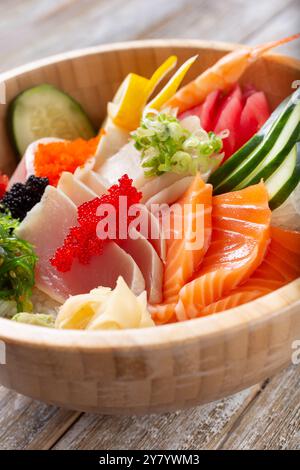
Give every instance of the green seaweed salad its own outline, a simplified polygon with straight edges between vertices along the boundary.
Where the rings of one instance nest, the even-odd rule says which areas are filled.
[[[18,220],[11,217],[9,212],[0,213],[0,299],[4,301],[15,301],[18,312],[32,310],[32,305],[30,300],[34,283],[34,273],[37,257],[34,252],[33,246],[25,240],[20,239],[16,236],[15,231],[19,224]]]

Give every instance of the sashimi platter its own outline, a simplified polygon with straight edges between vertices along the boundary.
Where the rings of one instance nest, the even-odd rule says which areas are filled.
[[[294,87],[276,107],[269,99],[268,92],[252,83],[239,80],[247,70],[276,47],[300,37],[295,36],[254,47],[239,47],[226,54],[189,82],[186,76],[202,57],[194,55],[181,62],[174,54],[164,58],[148,76],[132,72],[123,77],[110,101],[101,105],[106,109],[106,117],[96,130],[92,119],[74,95],[57,86],[43,81],[25,89],[11,99],[6,114],[8,134],[18,162],[15,172],[8,176],[3,168],[0,177],[0,261],[0,317],[35,327],[61,330],[114,330],[159,328],[163,325],[215,316],[268,295],[300,277],[300,89]]]

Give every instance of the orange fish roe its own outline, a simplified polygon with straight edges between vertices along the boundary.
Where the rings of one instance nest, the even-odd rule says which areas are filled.
[[[47,177],[49,180],[49,184],[56,186],[63,171],[74,173],[77,167],[82,165],[95,154],[99,142],[100,136],[98,136],[89,140],[84,140],[80,138],[72,141],[57,142],[53,142],[46,144],[39,144],[35,156],[34,163],[35,175],[39,177]]]

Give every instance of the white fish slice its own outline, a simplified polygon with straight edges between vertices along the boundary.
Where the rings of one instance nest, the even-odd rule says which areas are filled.
[[[186,192],[188,188],[191,184],[195,176],[189,176],[183,178],[179,180],[167,187],[163,189],[156,194],[149,198],[146,203],[146,207],[150,209],[153,204],[167,204],[169,205],[174,203]]]
[[[36,286],[51,297],[59,302],[64,302],[69,296],[88,292],[92,289],[101,286],[114,288],[118,277],[120,274],[135,294],[140,294],[145,288],[145,282],[141,272],[137,265],[130,255],[113,242],[107,244],[102,255],[93,257],[89,265],[82,265],[76,259],[69,272],[65,273],[58,272],[49,262],[56,250],[63,242],[71,227],[77,225],[77,210],[75,205],[61,190],[48,186],[41,200],[27,215],[19,227],[17,232],[18,236],[32,243],[39,258],[36,270]]]
[[[130,142],[125,145],[115,154],[109,158],[97,169],[97,173],[106,184],[109,187],[114,184],[126,173],[133,181],[133,185],[138,188],[144,185],[146,181],[143,168],[141,166],[141,160],[140,153],[134,146],[134,142]]]
[[[171,185],[183,178],[183,175],[172,173],[165,173],[165,174],[153,178],[149,178],[145,179],[145,183],[140,189],[143,194],[142,202],[145,203],[152,197]]]
[[[131,229],[131,235],[135,239],[129,238],[123,241],[122,246],[126,253],[130,254],[140,269],[143,275],[148,295],[148,301],[153,304],[158,303],[162,301],[163,264],[155,249],[149,241],[135,229]]]
[[[58,183],[57,188],[70,198],[73,203],[77,206],[79,206],[85,202],[97,197],[97,194],[93,191],[87,186],[79,180],[75,178],[73,174],[69,172],[63,172]]]
[[[108,185],[103,182],[98,174],[91,169],[89,168],[77,168],[74,174],[75,178],[79,180],[83,183],[98,196],[100,196],[104,193],[106,192],[107,187],[109,187]]]
[[[128,141],[130,136],[128,131],[117,126],[112,122],[110,118],[108,118],[104,124],[105,135],[101,137],[96,153],[95,158],[95,170],[97,171],[105,161],[110,157],[118,152]]]

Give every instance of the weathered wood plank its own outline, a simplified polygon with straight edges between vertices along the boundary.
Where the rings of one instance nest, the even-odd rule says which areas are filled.
[[[149,37],[153,38],[166,37],[199,38],[209,40],[217,40],[231,42],[237,42],[253,44],[257,44],[276,39],[298,32],[299,26],[299,16],[296,11],[298,6],[297,1],[289,0],[283,5],[282,0],[273,0],[271,4],[269,0],[260,0],[254,7],[253,3],[242,0],[230,0],[225,2],[208,1],[201,5],[190,4],[181,14],[161,21],[141,34],[140,38]],[[282,53],[288,53],[299,57],[299,41],[285,46],[281,49]]]
[[[0,450],[32,448],[47,449],[51,447],[78,418],[81,414],[73,411],[59,410],[58,408],[37,402],[10,391],[0,386]]]
[[[244,37],[248,44],[255,44],[262,43],[266,41],[274,40],[289,35],[297,33],[300,31],[300,25],[299,0],[294,0],[288,4],[288,6],[282,9],[279,13],[275,14],[261,27],[256,28],[254,32],[250,36]],[[299,58],[300,56],[300,40],[298,40],[283,46],[279,49],[280,53],[290,55]]]
[[[297,0],[286,2],[284,8],[281,0],[273,0],[271,6],[269,0],[261,0],[254,9],[252,4],[243,0],[230,0],[224,3],[202,0],[151,0],[129,0],[125,2],[118,0],[88,0],[84,2],[77,0],[44,0],[40,2],[12,0],[7,7],[7,2],[0,2],[0,44],[1,56],[0,71],[33,60],[68,50],[102,43],[140,38],[165,37],[201,38],[237,42],[260,42],[297,31]],[[283,51],[296,55],[299,48],[296,43],[284,47]],[[288,31],[285,27],[289,24]]]
[[[239,420],[237,426],[233,429],[224,442],[220,444],[220,448],[229,449],[274,449],[272,450],[281,449],[300,450],[300,368],[293,366],[273,379],[264,389],[255,402]]]
[[[257,386],[229,398],[204,406],[188,410],[160,415],[153,415],[142,417],[115,417],[86,414],[82,416],[54,447],[54,449],[99,449],[103,450],[110,449],[183,449],[215,447],[222,436],[224,437],[238,417],[259,392],[260,388]]]
[[[57,8],[53,9],[53,2],[48,0],[40,2],[38,8],[34,7],[35,2],[29,0],[27,9],[18,4],[19,14],[16,18],[11,18],[11,23],[7,22],[0,30],[1,70],[49,55],[72,49],[85,47],[106,42],[121,41],[133,39],[147,29],[151,29],[157,22],[176,14],[190,4],[201,6],[204,0],[168,0],[164,1],[158,0],[128,0],[124,2],[120,0],[101,1],[97,0],[80,1],[56,1]],[[24,19],[20,22],[20,16]]]

